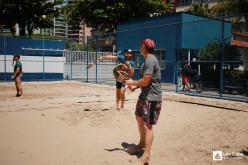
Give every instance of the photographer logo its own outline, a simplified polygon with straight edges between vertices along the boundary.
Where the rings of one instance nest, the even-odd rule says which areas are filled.
[[[223,152],[221,151],[213,151],[213,160],[222,160]]]

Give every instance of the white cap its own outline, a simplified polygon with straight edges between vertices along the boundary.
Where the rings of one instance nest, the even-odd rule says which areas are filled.
[[[130,53],[133,51],[130,49],[124,49],[124,52],[126,52],[126,51]]]

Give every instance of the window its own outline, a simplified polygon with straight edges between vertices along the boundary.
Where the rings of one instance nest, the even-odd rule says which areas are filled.
[[[178,49],[177,60],[180,61],[188,61],[188,60],[192,61],[197,60],[197,55],[199,51],[199,49],[193,49],[181,48],[183,49]]]
[[[154,54],[155,54],[159,62],[161,69],[165,69],[165,63],[166,55],[166,51],[163,49],[156,49]],[[136,50],[132,50],[133,57],[135,62],[135,68],[140,68],[143,62],[144,62],[144,58],[143,55],[141,55],[140,51]]]

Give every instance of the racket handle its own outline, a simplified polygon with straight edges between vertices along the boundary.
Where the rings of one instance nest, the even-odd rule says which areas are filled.
[[[132,89],[131,90],[132,92],[141,87],[138,86]]]

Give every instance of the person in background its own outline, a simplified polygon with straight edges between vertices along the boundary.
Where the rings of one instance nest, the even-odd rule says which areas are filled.
[[[16,55],[13,57],[14,73],[11,77],[12,80],[15,80],[16,91],[17,91],[16,97],[19,97],[23,95],[23,90],[21,85],[22,79],[21,81],[22,75],[22,65],[20,61],[20,55]]]
[[[125,64],[130,68],[129,70],[132,77],[134,73],[134,70],[132,69],[134,65],[134,61],[131,60],[132,56],[132,51],[129,49],[125,49],[124,52],[124,57],[123,55],[119,55],[115,56],[116,55],[111,55],[101,56],[100,59],[103,60],[108,60],[117,61],[119,63]],[[116,106],[117,110],[124,109],[125,93],[126,89],[125,87],[125,83],[120,82],[116,81]]]
[[[190,79],[191,69],[188,63],[185,63],[182,70],[182,78],[183,90],[182,88],[183,92],[185,89],[190,92],[191,92],[190,87]],[[185,87],[186,85],[186,89]]]

